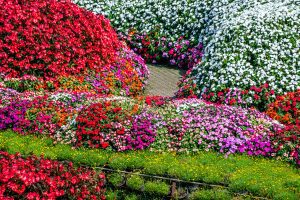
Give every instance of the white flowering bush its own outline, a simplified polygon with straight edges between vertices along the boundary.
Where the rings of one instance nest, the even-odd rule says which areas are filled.
[[[111,20],[113,26],[120,32],[126,33],[133,28],[142,33],[148,33],[159,28],[160,34],[165,35],[175,41],[181,36],[187,36],[190,40],[198,39],[200,31],[204,26],[205,20],[206,0],[129,0],[73,0],[73,2],[94,12],[103,14]]]
[[[163,64],[167,63],[182,68],[190,68],[199,63],[202,56],[202,45],[198,43],[200,31],[205,27],[205,23],[208,18],[204,16],[207,14],[209,0],[133,0],[129,1],[125,0],[73,0],[73,2],[83,7],[96,13],[102,14],[111,20],[113,26],[119,34],[120,39],[124,40],[135,52],[143,57],[146,62],[159,63]]]
[[[287,91],[295,91],[300,86],[300,1],[292,0],[228,0],[217,0],[212,5],[207,15],[209,19],[206,28],[201,31],[200,41],[204,46],[204,57],[201,63],[193,68],[189,75],[183,80],[182,87],[187,91],[186,84],[192,85],[195,94],[199,96],[208,91],[217,94],[218,91],[222,91],[226,88],[248,89],[252,86],[260,86],[268,82],[270,89],[275,90],[275,95],[283,93]]]
[[[253,86],[258,87],[266,83],[270,84],[268,89],[276,91],[273,96],[289,91],[295,91],[300,86],[300,3],[296,0],[210,0],[130,0],[109,0],[105,1],[95,0],[73,0],[78,4],[97,13],[102,13],[112,20],[112,24],[120,32],[126,33],[133,28],[140,32],[148,32],[158,29],[162,35],[166,35],[174,39],[186,34],[192,41],[194,37],[205,47],[202,62],[194,67],[192,71],[186,77],[181,85],[181,91],[193,90],[195,95],[200,96],[207,92],[218,92],[228,88],[246,90]],[[254,99],[248,98],[246,102],[251,103]],[[192,86],[191,90],[187,85]]]

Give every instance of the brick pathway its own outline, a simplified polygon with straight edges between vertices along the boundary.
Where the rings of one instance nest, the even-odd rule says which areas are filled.
[[[150,77],[148,81],[148,84],[146,88],[145,94],[148,95],[170,96],[174,96],[174,94],[178,89],[177,84],[182,76],[185,74],[185,71],[176,69],[176,68],[163,65],[150,65],[149,63],[148,67],[150,71]]]

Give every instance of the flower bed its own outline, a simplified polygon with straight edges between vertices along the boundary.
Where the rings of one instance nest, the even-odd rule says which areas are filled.
[[[157,62],[162,63],[167,62],[172,65],[180,67],[190,68],[199,63],[202,56],[202,45],[198,45],[198,40],[200,32],[204,27],[205,22],[204,18],[206,6],[206,2],[195,0],[190,1],[184,0],[168,1],[170,0],[159,0],[141,1],[137,0],[131,1],[102,1],[80,0],[74,0],[72,1],[87,9],[99,14],[103,14],[109,18],[112,22],[113,27],[120,33],[120,38],[124,39],[131,48],[149,62]]]
[[[19,153],[13,155],[3,151],[0,151],[0,198],[8,200],[19,199],[37,200],[38,199],[91,199],[105,199],[103,185],[104,187],[104,174],[96,174],[96,172],[90,169],[84,168],[75,168],[71,162],[65,164],[55,161],[43,158],[44,157],[39,158],[35,156],[31,156],[23,159]]]
[[[0,1],[1,8],[0,15],[0,35],[0,48],[1,52],[0,57],[0,85],[15,89],[21,92],[29,90],[46,90],[55,91],[60,89],[64,90],[83,91],[91,91],[108,94],[135,95],[141,93],[149,73],[142,58],[141,58],[119,41],[116,33],[112,28],[108,19],[100,15],[96,15],[91,12],[85,10],[70,2],[62,2],[53,0],[49,1],[24,1],[10,0],[8,1]]]
[[[294,0],[276,1],[272,0],[264,1],[251,0],[249,1],[216,1],[213,3],[209,13],[209,19],[200,41],[205,46],[204,57],[203,61],[193,69],[183,82],[182,87],[182,91],[188,91],[190,87],[198,97],[207,92],[212,92],[216,93],[222,91],[227,88],[243,90],[248,90],[253,86],[258,87],[268,82],[271,90],[277,95],[290,91],[294,91],[300,87],[299,72],[299,43],[300,39],[299,34],[299,6]],[[255,98],[250,98],[249,103],[254,102]]]
[[[0,128],[3,130],[11,128],[21,134],[31,134],[46,135],[52,138],[57,142],[70,144],[76,147],[82,147],[99,148],[117,151],[136,150],[149,148],[153,151],[159,152],[164,151],[186,152],[211,151],[217,151],[226,155],[233,154],[247,154],[252,156],[281,157],[280,149],[276,140],[280,142],[281,147],[290,144],[284,137],[289,137],[290,133],[284,130],[284,126],[273,120],[264,114],[252,109],[207,103],[198,99],[170,100],[158,97],[151,97],[134,99],[102,96],[89,93],[65,93],[56,92],[23,100],[18,98],[10,103],[4,104],[0,110]],[[297,138],[290,148],[289,152],[298,151]],[[298,154],[289,161],[298,163]]]

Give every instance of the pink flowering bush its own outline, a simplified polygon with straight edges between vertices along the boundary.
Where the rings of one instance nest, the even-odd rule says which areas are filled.
[[[273,151],[271,144],[270,135],[282,128],[280,125],[274,122],[265,115],[255,110],[245,109],[223,105],[207,104],[200,100],[192,99],[188,100],[175,100],[173,104],[169,105],[166,109],[173,114],[165,115],[166,126],[160,133],[156,142],[153,146],[154,150],[186,151],[213,150],[228,154],[239,153],[246,153],[250,155],[259,155],[270,156]],[[160,146],[161,143],[168,143],[165,147]],[[166,112],[165,110],[161,112]]]
[[[147,62],[154,63],[164,63],[179,67],[180,68],[186,68],[190,69],[201,61],[202,55],[202,50],[203,46],[200,44],[196,44],[185,38],[183,36],[179,37],[177,41],[173,41],[169,40],[165,36],[161,35],[156,31],[151,32],[142,34],[133,32],[127,35],[122,34],[124,33],[119,33],[119,37],[125,41],[126,41],[127,45],[132,48],[135,52],[143,57]]]

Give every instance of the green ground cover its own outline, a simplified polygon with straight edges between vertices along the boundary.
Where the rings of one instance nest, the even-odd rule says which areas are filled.
[[[42,155],[46,158],[71,161],[78,165],[87,165],[93,167],[104,167],[115,170],[122,170],[137,173],[160,176],[179,179],[185,181],[192,181],[223,186],[229,191],[235,193],[245,193],[257,196],[275,199],[299,199],[300,195],[300,174],[298,169],[284,162],[256,157],[257,158],[240,155],[231,155],[227,158],[216,153],[208,152],[202,152],[194,154],[157,153],[146,151],[121,152],[123,153],[112,152],[96,149],[87,149],[81,148],[77,149],[73,149],[69,146],[60,144],[54,145],[52,140],[48,138],[31,136],[21,136],[9,130],[0,133],[0,148],[10,153],[14,153],[19,152],[23,155]],[[144,186],[153,192],[153,183],[149,183]]]

